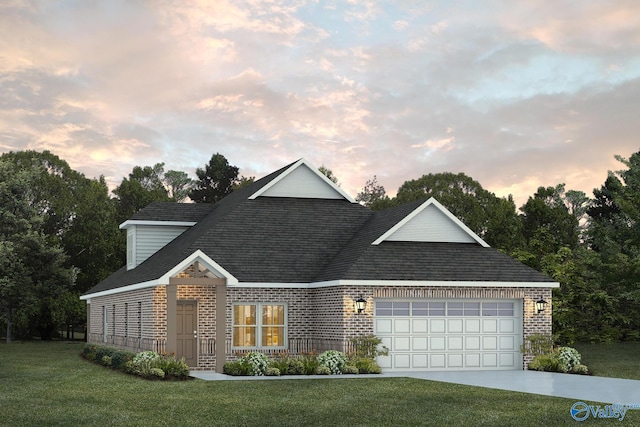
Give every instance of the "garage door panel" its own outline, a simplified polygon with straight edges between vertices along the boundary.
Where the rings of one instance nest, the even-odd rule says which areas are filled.
[[[500,336],[499,341],[499,349],[502,350],[515,350],[515,337],[511,336]]]
[[[465,339],[465,349],[468,350],[480,350],[480,336],[466,336]]]
[[[378,335],[381,336],[392,333],[393,329],[392,327],[393,323],[393,320],[388,318],[379,318],[375,320],[375,322],[376,330]]]
[[[463,362],[464,355],[461,353],[453,353],[447,355],[447,367],[450,368],[454,369],[458,368],[462,368],[464,367]]]
[[[410,326],[411,324],[410,320],[408,318],[405,318],[401,319],[395,319],[393,323],[393,329],[394,333],[398,334],[407,334],[411,332]]]
[[[378,357],[378,364],[385,370],[425,370],[522,369],[522,356],[519,350],[522,338],[521,300],[488,300],[453,300],[450,305],[448,300],[384,300],[379,313],[374,307],[374,332],[389,350],[389,357]]]
[[[446,346],[446,341],[445,337],[431,337],[430,339],[431,343],[430,350],[434,350],[438,351],[439,350],[445,350]]]
[[[482,367],[489,368],[496,368],[498,367],[497,360],[497,354],[495,353],[485,353],[483,354],[482,355]]]
[[[480,358],[480,354],[478,353],[465,353],[465,366],[468,368],[479,368],[481,367]]]
[[[428,319],[424,318],[420,319],[415,319],[411,320],[412,327],[411,329],[412,333],[417,334],[426,334],[428,331]]]
[[[497,328],[497,320],[495,319],[482,319],[482,333],[497,333],[498,329]]]
[[[516,328],[516,323],[515,319],[500,319],[499,326],[499,332],[502,334],[512,334],[515,332]]]
[[[446,331],[446,327],[445,319],[431,319],[430,322],[430,332],[433,333],[445,333]]]
[[[427,351],[428,349],[428,337],[424,336],[426,337],[413,337],[412,340],[412,351]]]
[[[400,353],[402,354],[395,354],[393,357],[393,367],[396,369],[409,369],[412,367],[411,366],[410,362],[411,358],[410,354],[404,354]]]
[[[513,353],[500,353],[499,357],[499,361],[500,367],[507,368],[514,368],[515,366],[515,358]]]
[[[498,350],[498,341],[496,336],[483,336],[482,339],[482,350],[488,350],[493,351]]]
[[[463,331],[463,319],[448,319],[447,322],[447,332],[450,333],[462,333]]]
[[[429,367],[428,360],[428,354],[424,353],[419,353],[421,354],[416,354],[412,355],[412,368],[416,369],[423,368],[427,368]]]
[[[410,340],[411,342],[410,337],[406,336],[402,336],[404,337],[394,337],[393,342],[393,351],[411,351]]]
[[[465,319],[465,333],[474,333],[472,334],[480,333],[480,319]]]
[[[459,336],[455,337],[448,337],[448,343],[447,350],[451,350],[455,351],[464,349],[463,348],[463,338],[462,336]]]
[[[432,354],[434,353],[430,354],[430,367],[434,369],[442,369],[446,368],[446,361],[445,354]]]

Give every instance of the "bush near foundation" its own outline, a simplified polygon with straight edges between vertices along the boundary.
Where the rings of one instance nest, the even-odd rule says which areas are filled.
[[[148,379],[183,380],[189,378],[189,368],[184,359],[178,359],[172,355],[161,355],[155,352],[147,351],[136,353],[105,346],[93,344],[85,344],[82,355],[85,359],[95,362],[104,366],[119,370]]]

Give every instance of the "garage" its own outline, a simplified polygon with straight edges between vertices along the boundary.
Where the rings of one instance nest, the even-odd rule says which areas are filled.
[[[522,370],[522,355],[519,350],[522,340],[522,300],[436,300],[432,299],[396,300],[375,300],[374,313],[374,334],[383,340],[383,344],[390,350],[388,356],[378,358],[378,364],[386,371],[403,370]]]

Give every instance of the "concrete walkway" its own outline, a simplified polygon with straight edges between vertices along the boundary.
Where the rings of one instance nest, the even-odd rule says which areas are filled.
[[[209,371],[191,371],[191,376],[205,380],[265,380],[296,379],[379,378],[404,377],[513,391],[574,399],[584,401],[612,404],[629,404],[640,405],[640,380],[633,380],[543,372],[527,371],[454,371],[432,372],[391,372],[377,375],[305,376],[262,377],[233,377]]]

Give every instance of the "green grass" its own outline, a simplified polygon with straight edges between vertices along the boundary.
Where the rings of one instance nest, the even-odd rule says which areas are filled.
[[[79,356],[83,344],[59,342],[50,343],[29,342],[0,345],[0,426],[217,426],[221,425],[276,426],[401,426],[427,425],[448,426],[553,426],[576,425],[569,412],[574,400],[402,378],[241,381],[208,381],[195,380],[179,382],[149,381],[110,370],[86,361]],[[623,422],[628,425],[640,425],[640,411],[630,411]],[[621,425],[615,420],[594,420],[590,418],[579,425]]]
[[[593,375],[618,378],[635,379],[640,380],[640,342],[624,342],[620,343],[601,344],[579,343],[574,346],[582,354],[582,363],[587,365]]]

